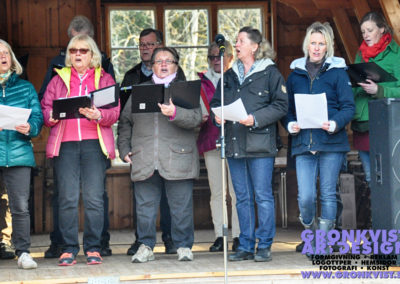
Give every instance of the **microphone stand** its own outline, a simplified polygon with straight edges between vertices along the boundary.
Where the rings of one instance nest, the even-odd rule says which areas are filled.
[[[221,77],[220,81],[221,91],[221,134],[220,139],[221,147],[222,181],[222,196],[223,222],[223,226],[222,231],[223,235],[224,267],[224,284],[228,283],[227,260],[227,249],[228,227],[228,218],[226,204],[226,167],[225,146],[225,142],[224,111],[224,58],[225,46],[221,44],[220,48],[221,68]]]

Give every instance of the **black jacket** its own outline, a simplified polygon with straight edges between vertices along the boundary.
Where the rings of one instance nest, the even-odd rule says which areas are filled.
[[[286,115],[288,108],[288,99],[284,79],[272,61],[268,59],[263,59],[258,62],[256,66],[247,76],[241,85],[239,81],[238,73],[239,74],[237,61],[225,74],[224,85],[224,105],[227,105],[241,98],[248,114],[252,114],[255,119],[255,125],[251,127],[245,126],[237,122],[227,121],[225,125],[226,133],[225,132],[226,155],[228,157],[240,158],[251,157],[272,157],[276,155],[277,151],[277,123],[282,117]],[[219,82],[217,89],[211,102],[211,107],[216,107],[221,105],[221,86]]]

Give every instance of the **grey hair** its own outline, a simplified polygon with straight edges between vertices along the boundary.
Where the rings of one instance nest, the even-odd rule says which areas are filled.
[[[329,23],[328,22],[322,23],[318,21],[310,25],[307,29],[305,37],[303,43],[303,51],[305,56],[308,57],[308,49],[310,42],[310,38],[313,33],[319,33],[323,35],[325,39],[327,46],[327,51],[325,55],[325,58],[334,56],[334,34],[332,29]]]
[[[96,43],[93,38],[86,34],[81,34],[74,36],[70,41],[67,47],[66,57],[65,60],[65,64],[68,68],[72,66],[69,49],[73,47],[74,47],[75,43],[78,42],[85,42],[88,46],[92,54],[92,58],[90,62],[90,68],[96,68],[101,67],[101,62],[102,58],[100,50],[98,48]]]
[[[160,52],[168,52],[172,55],[175,62],[178,67],[179,61],[179,55],[176,49],[172,47],[159,47],[154,50],[151,58],[151,62],[153,65],[157,54]]]
[[[69,38],[73,38],[72,31],[73,30],[82,34],[86,34],[93,38],[94,36],[94,29],[93,25],[90,20],[86,17],[82,15],[76,15],[71,21],[68,28],[68,34]]]
[[[258,44],[258,47],[254,54],[254,58],[255,60],[259,60],[264,58],[268,58],[273,60],[275,58],[276,54],[269,42],[264,38],[259,30],[251,27],[249,26],[245,26],[247,27],[242,27],[239,31],[239,33],[243,32],[247,33],[248,38],[254,43]]]
[[[1,39],[0,40],[0,44],[4,45],[8,50],[10,54],[11,58],[11,65],[10,70],[13,71],[18,75],[22,74],[23,70],[23,69],[21,65],[17,59],[10,45],[5,41]]]

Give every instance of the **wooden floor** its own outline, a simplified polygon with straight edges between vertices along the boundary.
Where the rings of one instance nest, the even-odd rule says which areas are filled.
[[[110,284],[123,283],[224,283],[224,264],[223,253],[211,253],[207,250],[214,240],[213,231],[195,231],[194,262],[181,262],[177,260],[177,255],[164,255],[164,248],[160,242],[155,248],[156,261],[140,264],[130,262],[131,257],[126,255],[126,251],[133,240],[132,231],[111,231],[112,256],[104,258],[102,265],[86,266],[84,255],[81,251],[77,258],[77,264],[71,267],[57,267],[57,259],[44,259],[43,254],[49,243],[48,235],[33,235],[32,240],[32,255],[38,263],[38,268],[34,270],[22,270],[17,268],[16,260],[0,260],[0,283],[33,283],[37,284],[70,283]],[[253,261],[227,262],[228,274],[228,283],[297,283],[302,280],[300,270],[317,270],[304,256],[295,252],[295,247],[299,242],[300,228],[278,229],[272,249],[273,261],[266,263],[257,263]],[[355,281],[354,283],[380,283],[382,282]],[[332,282],[325,279],[323,283],[343,283],[336,281]],[[315,283],[308,279],[305,283]],[[384,283],[391,282],[386,279]],[[158,235],[158,240],[162,239]]]

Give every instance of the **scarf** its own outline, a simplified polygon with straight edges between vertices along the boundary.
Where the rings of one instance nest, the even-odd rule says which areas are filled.
[[[10,71],[9,69],[6,73],[2,74],[0,74],[0,84],[3,85],[6,83],[12,73],[11,69]]]
[[[368,46],[365,41],[363,41],[359,49],[363,58],[365,62],[368,62],[370,58],[373,58],[386,49],[387,45],[391,42],[392,38],[391,34],[389,33],[385,33],[380,39],[378,43],[377,43],[372,46]]]
[[[152,78],[155,84],[163,84],[167,87],[176,76],[177,74],[176,72],[164,78],[161,78],[157,77],[153,72]]]
[[[308,72],[312,80],[313,79],[314,79],[318,73],[325,61],[325,58],[319,62],[311,62],[308,57],[306,63],[306,69]]]
[[[210,67],[204,75],[211,81],[215,88],[216,88],[219,81],[221,77],[221,73],[217,73],[216,71],[211,68]]]

